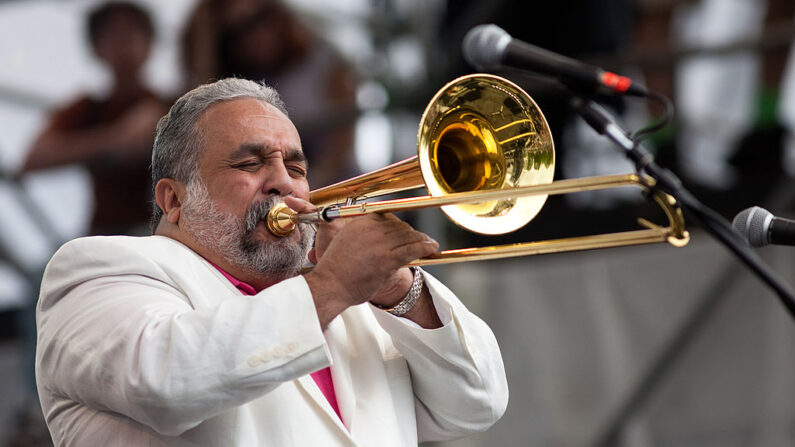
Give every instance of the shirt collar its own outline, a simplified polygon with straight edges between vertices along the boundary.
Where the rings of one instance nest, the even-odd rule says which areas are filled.
[[[211,265],[217,269],[228,281],[245,295],[254,295],[258,293],[255,287],[234,277],[230,274],[217,265],[210,261],[208,261]]]

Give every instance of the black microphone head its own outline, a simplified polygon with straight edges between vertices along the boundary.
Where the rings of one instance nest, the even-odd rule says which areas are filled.
[[[770,225],[774,217],[772,213],[763,208],[755,206],[744,210],[737,214],[733,220],[732,224],[732,228],[748,241],[751,246],[758,247],[764,246],[770,244],[769,233]]]
[[[506,31],[494,24],[487,24],[477,26],[468,31],[462,42],[462,50],[465,60],[471,65],[479,69],[492,69],[500,66],[507,47],[512,38]]]

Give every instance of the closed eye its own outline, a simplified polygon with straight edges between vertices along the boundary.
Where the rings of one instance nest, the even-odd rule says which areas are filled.
[[[233,164],[232,167],[236,169],[239,169],[247,171],[254,171],[258,169],[262,164],[260,161],[250,160],[249,161],[245,161]]]
[[[294,176],[301,177],[305,177],[306,175],[306,170],[304,167],[300,166],[288,166],[287,168]]]

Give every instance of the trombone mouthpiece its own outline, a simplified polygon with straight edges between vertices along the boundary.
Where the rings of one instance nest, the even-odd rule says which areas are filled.
[[[266,225],[269,231],[274,235],[278,237],[284,237],[292,233],[296,225],[295,220],[297,213],[290,208],[283,202],[279,202],[271,208],[266,219]]]

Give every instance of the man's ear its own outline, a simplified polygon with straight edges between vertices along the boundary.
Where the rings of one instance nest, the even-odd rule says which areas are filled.
[[[181,206],[184,200],[186,192],[185,186],[182,182],[169,178],[163,178],[158,181],[155,188],[155,199],[157,204],[163,212],[163,219],[172,224],[177,224],[181,216]]]

